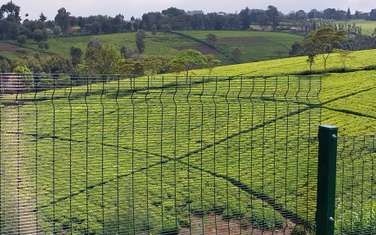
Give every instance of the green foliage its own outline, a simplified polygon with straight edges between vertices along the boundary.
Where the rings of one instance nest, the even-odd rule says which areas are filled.
[[[134,60],[135,59],[127,59],[125,60],[121,60],[119,66],[119,70],[122,75],[131,76],[131,77],[140,76],[144,75],[145,71],[144,72],[144,67],[145,65],[143,61],[138,59]]]
[[[86,51],[85,56],[85,60],[81,67],[81,72],[92,75],[101,74],[105,75],[108,74],[115,74],[119,72],[119,65],[121,61],[120,55],[114,47],[110,45],[104,45],[98,40],[94,40],[89,42]]]
[[[38,44],[38,48],[44,50],[48,50],[49,49],[49,45],[47,41],[40,41]]]
[[[158,30],[156,25],[154,23],[151,29],[152,33],[152,35],[156,36],[154,35],[156,35]]]
[[[64,73],[70,73],[72,70],[72,66],[69,60],[59,56],[48,56],[44,61],[42,66],[44,72],[49,73],[55,74]]]
[[[14,73],[26,74],[30,74],[32,71],[25,65],[20,65],[16,66],[13,70]]]
[[[62,32],[62,30],[60,26],[54,26],[52,30],[53,30],[53,34],[56,36],[61,36]]]
[[[241,50],[239,48],[235,48],[231,53],[231,55],[235,60],[239,62],[242,54]]]
[[[39,21],[44,23],[47,19],[47,18],[42,12],[39,17]]]
[[[168,72],[169,63],[169,59],[165,57],[157,56],[150,56],[152,57],[147,57],[143,59],[145,74],[150,75],[152,75],[164,73]]]
[[[216,47],[225,52],[230,56],[235,49],[238,48],[242,51],[239,62],[245,62],[262,60],[289,56],[289,49],[294,42],[299,42],[303,40],[302,36],[293,34],[274,32],[264,32],[242,31],[227,31],[223,30],[215,31],[184,31],[185,34],[192,36],[201,40],[206,40],[208,33],[216,35],[217,39]],[[219,57],[222,61],[227,62],[226,58]],[[277,52],[282,50],[282,53]]]
[[[11,62],[7,59],[1,56],[0,57],[0,72],[3,73],[7,73],[11,71]]]
[[[0,14],[2,17],[5,13],[7,16],[7,21],[15,22],[19,23],[21,21],[20,12],[20,7],[16,5],[11,1],[9,1],[9,2],[1,6],[0,10]],[[1,16],[0,18],[1,20]]]
[[[189,71],[195,68],[198,68],[207,66],[208,61],[206,56],[201,53],[201,52],[194,50],[189,49],[191,50],[185,50],[178,53],[170,62],[170,67],[171,67],[173,71],[185,71],[187,76],[189,75]]]
[[[28,143],[27,148],[33,149],[38,139],[38,200],[40,208],[37,212],[41,222],[41,228],[51,234],[51,223],[53,219],[59,229],[69,225],[69,202],[72,203],[73,226],[77,233],[86,233],[86,222],[90,222],[89,232],[102,234],[102,224],[107,234],[117,233],[117,205],[120,210],[120,233],[154,234],[176,228],[176,218],[180,226],[187,226],[188,207],[198,214],[205,215],[215,212],[228,218],[241,218],[247,225],[267,229],[281,229],[285,221],[280,213],[261,201],[240,190],[243,186],[230,184],[225,179],[205,173],[209,170],[239,180],[238,164],[243,166],[240,177],[242,181],[253,189],[271,196],[276,193],[277,202],[284,203],[291,210],[305,217],[314,218],[315,190],[308,194],[304,189],[308,183],[313,188],[316,180],[311,176],[312,181],[306,181],[308,166],[306,151],[300,145],[299,162],[296,155],[290,153],[296,151],[296,144],[291,134],[287,156],[285,139],[286,121],[293,131],[295,121],[313,117],[314,112],[301,112],[299,116],[281,120],[250,135],[246,133],[240,136],[242,146],[246,146],[238,161],[237,139],[197,153],[190,156],[189,164],[191,170],[187,172],[188,160],[172,161],[160,167],[152,167],[147,171],[130,174],[133,170],[158,163],[165,158],[159,154],[162,146],[165,156],[181,156],[187,153],[187,143],[192,150],[201,149],[201,144],[211,144],[214,138],[219,140],[239,131],[241,120],[243,129],[274,119],[275,105],[266,100],[251,102],[247,99],[239,99],[240,79],[231,80],[230,102],[222,102],[220,96],[228,91],[229,81],[207,82],[204,88],[211,94],[198,98],[202,84],[193,87],[191,98],[187,106],[186,97],[189,90],[186,86],[179,87],[176,96],[176,105],[171,100],[174,89],[166,88],[162,97],[158,88],[161,84],[160,76],[149,79],[140,76],[133,85],[128,79],[120,80],[120,94],[118,81],[104,83],[106,93],[101,95],[103,83],[94,83],[90,86],[91,96],[85,96],[87,86],[73,87],[22,95],[27,100],[35,95],[40,100],[36,114],[34,105],[20,105],[19,109],[24,115],[21,121],[25,133],[36,133],[35,118],[39,117],[38,136],[24,136],[22,140]],[[356,95],[351,94],[375,87],[376,71],[358,71],[352,73],[328,74],[323,77],[322,101],[327,108],[348,109],[375,115],[374,90]],[[289,74],[303,71],[306,67],[305,56],[287,59],[218,67],[213,72],[213,76],[236,76],[240,73],[256,75]],[[323,122],[336,124],[342,129],[342,135],[358,135],[375,130],[373,119],[323,109]],[[356,231],[360,234],[361,228],[367,226],[374,228],[373,212],[360,214],[360,205],[354,203],[353,208],[356,212],[356,216],[349,213],[344,217],[345,226],[343,231]],[[354,57],[347,65],[353,69],[376,63],[375,51],[362,51],[353,53]],[[369,188],[371,184],[369,169],[365,169],[367,180],[361,180],[362,174],[356,174],[345,182],[354,182],[355,192],[362,187]],[[367,157],[363,163],[360,158],[345,165],[344,172],[350,177],[351,167],[367,166],[372,158]],[[304,108],[303,104],[291,104],[287,107],[283,102],[278,102],[277,109],[283,114]],[[275,143],[272,139],[262,143],[261,134],[282,130],[278,138],[283,141]],[[35,166],[35,151],[25,151],[23,160],[25,165]],[[363,212],[375,207],[368,189],[364,199]],[[340,56],[335,53],[327,68],[341,68]],[[56,186],[56,199],[69,198],[53,204],[56,209],[53,217],[51,187]],[[358,202],[362,196],[349,193],[343,200],[348,205],[351,198]],[[287,191],[273,191],[273,177],[276,177],[276,187],[283,187],[286,179]],[[281,76],[278,81],[278,89],[286,89],[286,76]],[[217,86],[219,95],[215,109],[211,95]],[[165,76],[165,85],[175,84],[176,76]],[[255,79],[242,80],[244,88],[251,88]],[[141,89],[147,86],[149,80],[153,89],[148,95]],[[190,113],[190,143],[187,139],[188,113]],[[118,178],[114,168],[119,160],[119,175],[129,175]],[[274,168],[273,163],[280,167],[274,171],[262,171],[263,163],[266,169]],[[207,75],[208,69],[193,71],[198,75]],[[243,89],[240,97],[249,97],[249,89]],[[116,153],[116,138],[118,132],[120,152]],[[141,90],[135,93],[131,103],[130,92],[134,88]],[[176,152],[170,146],[175,143],[175,132],[178,140]],[[102,208],[106,211],[104,224],[100,217]],[[88,148],[89,159],[82,156],[84,148]],[[69,137],[75,141],[70,152],[68,141]],[[277,148],[277,162],[273,161],[272,152]],[[256,116],[253,122],[248,118],[253,109]],[[271,146],[262,154],[258,146]],[[104,155],[103,178],[99,169]],[[52,103],[50,99],[52,94],[61,98]],[[51,178],[53,165],[56,167],[54,182]],[[86,207],[82,205],[87,205],[91,213],[86,221]],[[131,131],[135,129],[135,140],[132,146]],[[311,77],[303,76],[300,81],[309,82]],[[266,117],[257,115],[267,108]],[[290,75],[290,88],[296,76]],[[69,170],[72,170],[72,185],[69,181]],[[116,203],[117,183],[120,201]],[[66,98],[71,91],[74,102]],[[108,183],[103,185],[103,194],[100,186],[103,179]],[[102,120],[104,121],[105,139],[102,133]],[[31,174],[35,174],[35,168],[26,169]],[[146,142],[146,130],[150,130],[148,142]],[[365,218],[363,226],[359,221],[361,215]],[[297,189],[301,200],[294,198]],[[239,117],[240,103],[244,115]],[[333,102],[329,102],[340,97],[348,98]],[[52,141],[54,145],[55,160],[52,153]],[[189,173],[191,182],[188,187],[187,178]],[[82,180],[87,171],[88,181]],[[13,110],[4,108],[2,114]],[[225,150],[229,145],[231,149],[227,155]],[[214,191],[217,196],[216,201],[212,200]],[[81,130],[88,128],[88,136]],[[163,131],[162,145],[159,131]],[[67,164],[71,156],[72,168]],[[205,111],[201,121],[202,106]],[[338,210],[347,205],[339,204]],[[70,185],[74,196],[70,197]],[[162,105],[165,116],[161,117]],[[218,128],[213,136],[214,125]],[[69,114],[70,107],[72,111],[72,120]],[[176,174],[176,183],[173,177],[167,177]],[[144,186],[147,179],[150,187]],[[215,111],[218,118],[213,120]],[[176,129],[173,123],[177,118]],[[285,161],[290,165],[279,164]],[[131,161],[132,153],[136,157]],[[226,188],[229,193],[226,199]],[[163,214],[163,226],[161,220]]]
[[[72,65],[75,67],[82,62],[82,54],[83,54],[81,49],[76,47],[71,47],[70,53],[70,57]]]
[[[61,28],[63,32],[67,32],[70,26],[70,12],[68,12],[65,8],[61,8],[58,10],[58,14],[55,17],[55,21],[57,25]]]
[[[216,35],[215,34],[209,33],[207,36],[206,41],[210,44],[214,45],[216,44],[218,40]]]
[[[17,65],[13,70],[14,74],[15,73],[24,75],[22,77],[22,81],[25,87],[33,87],[33,76],[31,76],[32,71],[25,65]]]
[[[135,54],[137,53],[131,49],[124,46],[122,46],[120,50],[121,55],[123,59],[128,59],[130,58]]]
[[[144,53],[145,49],[145,32],[143,30],[139,30],[136,34],[136,44],[138,51],[140,54]]]
[[[309,66],[309,71],[312,72],[312,68],[314,64],[316,59],[316,55],[313,54],[309,54],[308,57],[307,62]]]
[[[24,35],[19,35],[17,38],[17,42],[20,44],[25,44],[27,40],[27,37]]]
[[[304,54],[304,49],[301,43],[297,42],[296,42],[291,46],[291,50],[289,51],[289,55],[293,56],[302,55]]]
[[[323,58],[324,70],[328,69],[327,68],[327,61],[330,55],[336,48],[340,48],[341,44],[345,39],[345,32],[341,31],[338,31],[331,27],[324,27],[326,28],[321,28],[311,33],[305,40],[303,44],[305,49],[306,54],[310,56],[316,56],[321,54],[322,58]]]
[[[278,10],[275,6],[270,5],[266,11],[266,15],[268,16],[268,20],[269,20],[271,27],[272,25],[273,30],[276,30],[278,25],[279,25],[280,21],[280,14]]]
[[[240,62],[244,62],[283,57],[289,56],[289,48],[294,42],[302,40],[302,36],[284,33],[264,32],[234,31],[184,31],[184,33],[199,39],[205,41],[208,33],[215,34],[218,40],[216,46],[230,55],[232,50],[239,48],[242,52]],[[208,53],[215,53],[216,57],[225,63],[229,62],[228,58],[214,52],[206,46],[199,43],[176,35],[161,32],[154,36],[150,34],[144,39],[146,46],[143,56],[160,56],[173,57],[182,49],[189,49],[200,50],[205,49],[204,51]],[[51,38],[48,40],[50,47],[49,52],[61,55],[68,58],[70,49],[72,46],[81,48],[84,52],[88,42],[94,38],[98,38],[104,43],[111,44],[119,50],[125,45],[131,51],[135,54],[133,51],[138,51],[136,45],[136,38],[135,33],[121,33],[115,34],[92,36],[81,36],[58,38]],[[25,45],[35,49],[35,44],[29,42]],[[276,52],[282,50],[282,55]]]
[[[337,49],[333,51],[338,54],[342,63],[343,68],[346,69],[347,62],[355,57],[351,55],[353,54],[353,52],[348,50]]]
[[[33,33],[33,39],[37,42],[46,41],[48,39],[48,35],[46,31],[47,30],[36,29]]]
[[[171,17],[175,17],[183,15],[185,15],[185,11],[174,7],[171,7],[167,9],[162,11],[161,13],[166,16]]]
[[[207,68],[209,69],[209,73],[210,75],[213,71],[215,67],[219,66],[222,62],[214,56],[212,55],[208,55],[207,58]]]

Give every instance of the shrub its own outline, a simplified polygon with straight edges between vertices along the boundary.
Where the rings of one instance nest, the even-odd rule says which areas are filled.
[[[47,42],[46,41],[42,41],[38,43],[38,47],[43,50],[48,50],[49,48],[49,46]]]
[[[28,38],[24,35],[19,35],[17,38],[17,42],[20,44],[25,44],[27,39]]]

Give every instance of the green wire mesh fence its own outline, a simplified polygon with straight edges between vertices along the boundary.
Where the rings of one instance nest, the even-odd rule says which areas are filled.
[[[376,136],[371,136],[351,137],[344,137],[339,139],[337,165],[337,170],[336,223],[336,233],[339,234],[353,235],[357,234],[361,235],[376,234],[376,174],[375,170],[376,166]]]
[[[1,143],[0,234],[250,234],[290,234],[297,225],[307,228],[314,228],[317,178],[317,128],[320,123],[320,109],[319,96],[321,88],[321,78],[316,76],[242,77],[193,77],[163,76],[128,78],[119,75],[91,77],[79,77],[63,75],[30,75],[2,74],[1,79]],[[350,225],[344,213],[341,228]],[[340,209],[349,205],[342,203]],[[340,195],[347,196],[347,190]]]

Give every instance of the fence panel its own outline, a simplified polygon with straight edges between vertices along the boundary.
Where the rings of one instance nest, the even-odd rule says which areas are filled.
[[[133,78],[125,78],[121,76],[73,77],[62,75],[31,75],[3,74],[1,78],[1,186],[0,190],[1,200],[1,234],[59,233],[112,234],[257,234],[264,232],[279,234],[290,234],[297,225],[312,227],[315,220],[317,181],[317,127],[320,122],[319,94],[321,87],[321,77],[282,76],[278,77],[190,77],[164,76]]]
[[[348,235],[357,234],[376,234],[376,174],[375,170],[376,166],[376,136],[361,136],[359,137],[340,137],[339,141],[337,165],[337,197],[336,201],[337,205],[336,216],[336,234],[344,234]]]

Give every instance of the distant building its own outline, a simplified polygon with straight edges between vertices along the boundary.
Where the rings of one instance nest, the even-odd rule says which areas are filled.
[[[201,10],[195,10],[191,11],[187,11],[187,14],[191,16],[198,15],[202,15],[205,13]]]

